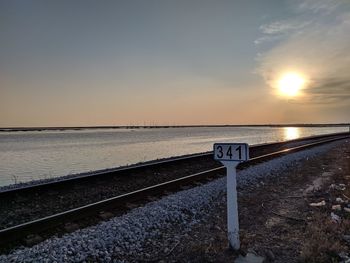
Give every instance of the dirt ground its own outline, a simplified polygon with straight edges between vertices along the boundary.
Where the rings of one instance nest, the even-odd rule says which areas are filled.
[[[226,202],[219,205],[206,222],[197,227],[176,246],[164,262],[233,262],[239,253],[244,254],[248,252],[254,253],[265,258],[265,262],[345,262],[350,246],[350,140],[344,140],[340,147],[336,147],[313,158],[307,158],[294,167],[280,174],[278,178],[274,177],[265,179],[258,184],[246,189],[238,189],[241,248],[241,252],[232,252],[228,247],[226,232]]]

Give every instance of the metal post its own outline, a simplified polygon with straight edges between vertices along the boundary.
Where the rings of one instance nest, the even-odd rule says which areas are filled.
[[[239,230],[238,205],[237,200],[236,177],[236,168],[239,163],[245,161],[249,160],[249,145],[245,143],[215,143],[213,148],[214,159],[221,162],[226,168],[227,172],[227,223],[229,244],[232,249],[238,250],[240,249]]]
[[[224,162],[227,170],[227,218],[228,236],[229,242],[231,247],[236,250],[240,249],[239,230],[238,205],[237,200],[236,177],[236,167],[239,162]]]

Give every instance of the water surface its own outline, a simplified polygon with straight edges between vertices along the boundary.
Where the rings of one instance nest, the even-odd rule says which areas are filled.
[[[12,183],[29,181],[35,179],[42,179],[89,171],[115,167],[160,158],[209,151],[215,142],[245,142],[252,144],[288,140],[312,135],[346,131],[348,127],[302,128],[240,127],[194,127],[190,128],[168,128],[146,129],[97,129],[69,131],[42,131],[0,132],[0,185],[7,185]]]

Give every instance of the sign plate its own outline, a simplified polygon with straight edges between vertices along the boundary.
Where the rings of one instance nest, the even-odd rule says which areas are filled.
[[[215,143],[214,146],[214,159],[220,161],[232,161],[241,162],[249,160],[249,147],[247,143]]]

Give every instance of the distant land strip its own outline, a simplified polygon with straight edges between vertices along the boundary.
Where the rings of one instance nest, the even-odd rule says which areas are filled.
[[[262,124],[228,125],[132,125],[110,126],[87,126],[65,127],[6,127],[0,128],[0,132],[6,132],[29,131],[58,131],[77,130],[100,129],[146,129],[169,128],[197,128],[214,127],[218,128],[223,127],[345,127],[349,126],[350,128],[350,123],[334,123],[332,124]]]

